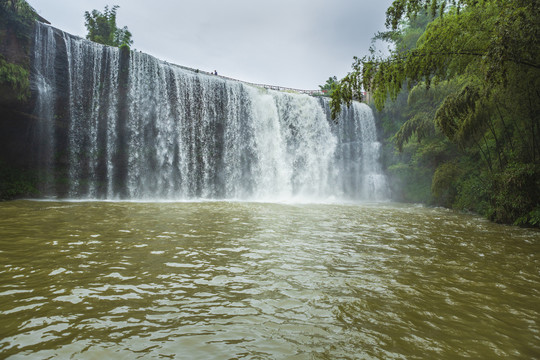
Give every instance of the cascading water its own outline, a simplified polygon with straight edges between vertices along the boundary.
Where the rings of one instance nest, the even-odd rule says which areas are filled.
[[[72,198],[185,199],[238,199],[275,201],[295,199],[342,199],[381,200],[387,198],[385,178],[378,163],[379,150],[373,116],[368,106],[357,102],[343,111],[336,124],[328,117],[328,99],[272,91],[175,66],[139,52],[130,52],[97,44],[75,37],[38,22],[35,33],[33,82],[36,92],[36,116],[40,117],[38,154],[43,166],[44,183],[49,184],[43,190],[47,195]]]

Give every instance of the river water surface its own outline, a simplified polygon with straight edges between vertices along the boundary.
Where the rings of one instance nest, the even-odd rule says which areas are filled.
[[[125,202],[51,202],[19,201],[0,203],[0,358],[149,359],[372,359],[540,358],[540,232],[496,225],[479,218],[446,210],[394,204],[278,204],[233,202],[147,203]]]

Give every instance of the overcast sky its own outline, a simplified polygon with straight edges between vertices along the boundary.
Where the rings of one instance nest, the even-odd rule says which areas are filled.
[[[84,12],[96,9],[102,11],[105,5],[119,5],[116,24],[120,27],[127,26],[133,35],[133,47],[161,59],[177,64],[207,71],[217,70],[219,74],[250,82],[302,89],[316,89],[331,76],[343,77],[351,68],[354,56],[361,57],[368,54],[372,36],[377,32],[384,30],[385,12],[393,0],[157,0],[75,0],[27,0],[38,12],[54,26],[72,34],[85,37]]]

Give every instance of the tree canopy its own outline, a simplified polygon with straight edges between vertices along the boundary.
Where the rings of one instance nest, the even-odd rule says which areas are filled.
[[[332,93],[332,112],[335,117],[343,105],[360,98],[363,90],[372,93],[376,108],[381,110],[405,91],[408,98],[401,111],[407,114],[398,128],[391,139],[400,151],[413,139],[422,145],[416,149],[415,157],[436,145],[446,155],[430,165],[433,169],[432,196],[435,198],[444,193],[445,205],[474,209],[475,201],[487,204],[483,212],[496,221],[536,224],[540,223],[540,3],[533,0],[395,0],[387,11],[387,32],[378,34],[378,38],[389,40],[395,45],[389,56],[384,57],[374,54],[353,60],[353,71],[341,80]],[[486,190],[474,193],[472,183],[483,185]]]
[[[319,85],[320,90],[326,94],[328,96],[330,96],[332,93],[335,85],[337,85],[337,82],[338,80],[336,76],[332,76],[334,77],[329,77],[325,84],[323,85]]]
[[[111,9],[106,5],[103,12],[94,9],[90,12],[86,11],[84,15],[85,19],[85,26],[88,30],[87,39],[95,42],[116,47],[133,45],[132,34],[125,25],[123,28],[117,27],[116,20],[116,14],[119,7],[118,5],[114,5]]]

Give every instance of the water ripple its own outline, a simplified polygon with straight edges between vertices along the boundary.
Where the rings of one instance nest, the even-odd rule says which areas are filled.
[[[534,358],[540,355],[540,329],[538,325],[540,294],[540,232],[499,226],[474,217],[438,209],[387,205],[288,205],[241,203],[61,203],[13,202],[0,205],[0,313],[4,322],[0,332],[0,357],[72,358],[178,358],[195,359],[246,358],[273,359],[398,358]]]

